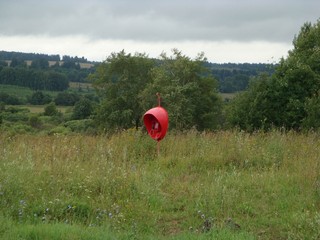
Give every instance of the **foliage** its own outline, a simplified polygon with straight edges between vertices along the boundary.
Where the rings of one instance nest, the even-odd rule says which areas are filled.
[[[43,58],[39,58],[34,60],[33,60],[30,67],[34,69],[48,69],[49,67],[49,63],[47,59]]]
[[[0,102],[0,113],[4,111],[5,111],[5,103],[1,101]]]
[[[112,130],[118,128],[130,128],[133,126],[138,126],[144,110],[140,103],[139,95],[143,90],[150,77],[150,71],[154,65],[154,61],[150,59],[144,54],[134,54],[136,55],[127,54],[123,51],[116,53],[112,53],[103,64],[98,67],[96,73],[91,77],[98,92],[102,99],[100,106],[97,111],[96,121],[102,129]]]
[[[3,67],[0,73],[0,84],[5,84],[21,86],[28,87],[34,90],[43,90],[60,91],[64,90],[68,88],[68,80],[65,75],[57,72],[49,71],[43,71],[25,68]]]
[[[201,54],[194,60],[191,59],[175,49],[172,57],[167,57],[164,53],[158,63],[147,58],[144,54],[137,54],[133,56],[124,52],[114,53],[107,59],[107,62],[99,66],[95,75],[92,76],[94,83],[102,98],[102,100],[97,112],[96,120],[101,127],[107,130],[136,127],[140,125],[141,117],[145,111],[154,106],[156,102],[156,98],[155,94],[159,92],[164,100],[162,102],[163,106],[168,109],[170,121],[170,127],[178,129],[188,129],[194,127],[200,130],[209,129],[215,129],[220,125],[219,119],[221,112],[221,101],[216,92],[217,83],[204,66],[205,57]]]
[[[320,116],[320,98],[319,93],[316,94],[306,100],[305,105],[306,116],[303,120],[302,125],[304,129],[320,129],[320,120],[319,122]]]
[[[69,85],[69,82],[67,78],[64,74],[52,71],[48,71],[50,72],[47,72],[47,76],[46,81],[47,79],[47,85],[45,88],[46,90],[61,91],[68,89]]]
[[[25,68],[26,66],[26,64],[23,59],[22,59],[18,57],[15,57],[11,59],[11,62],[10,67],[16,68],[14,67],[20,67]]]
[[[71,130],[70,128],[64,126],[58,125],[60,126],[53,127],[53,128],[49,130],[48,135],[66,135],[70,134]]]
[[[1,92],[0,95],[0,101],[6,104],[11,105],[18,105],[22,103],[21,99],[16,96],[17,95],[12,95],[5,93]]]
[[[11,107],[8,107],[1,113],[3,120],[11,122],[25,122],[28,120],[28,116],[29,110],[25,108],[20,108],[9,106]]]
[[[88,231],[97,234],[108,230],[117,239],[192,239],[320,239],[320,184],[319,153],[320,143],[318,133],[300,134],[293,132],[257,132],[250,134],[239,131],[208,133],[200,133],[193,131],[175,134],[169,133],[161,143],[160,155],[156,155],[156,143],[144,133],[132,129],[110,136],[63,135],[69,128],[61,128],[50,136],[18,135],[13,136],[0,132],[0,198],[0,238],[7,239],[19,237],[49,239],[53,236],[80,239],[92,237],[78,237]]]
[[[89,99],[85,98],[81,98],[75,105],[73,111],[72,118],[76,120],[89,118],[92,115],[94,108],[93,104]]]
[[[80,96],[78,94],[74,93],[65,92],[62,92],[58,93],[54,100],[55,104],[58,105],[67,106],[71,106],[75,105],[76,102],[80,100]]]
[[[249,80],[262,74],[272,75],[275,70],[276,64],[266,64],[258,63],[260,64],[251,63],[253,64],[245,63],[238,64],[232,63],[225,63],[221,64],[213,63],[205,63],[205,66],[210,69],[215,78],[218,80],[219,86],[219,92],[226,93],[231,93],[246,90],[249,84]]]
[[[308,116],[306,106],[310,109],[310,104],[316,102],[311,100],[317,93],[320,89],[319,51],[320,45],[320,20],[316,24],[306,23],[301,29],[299,35],[293,40],[294,49],[290,51],[287,59],[282,59],[279,64],[274,75],[267,79],[264,76],[259,83],[255,84],[245,93],[236,98],[231,108],[230,119],[231,123],[244,129],[260,129],[258,128],[269,129],[273,126],[278,127],[283,127],[289,129],[300,129],[305,121],[305,127],[312,127],[310,121],[306,124]]]
[[[51,103],[47,105],[44,109],[44,115],[47,116],[55,116],[60,115],[60,113],[57,108],[54,102],[51,102]]]
[[[152,80],[147,85],[140,97],[141,101],[144,105],[145,110],[153,106],[155,102],[154,92],[159,92],[163,98],[163,106],[168,110],[171,128],[175,128],[180,130],[189,129],[195,126],[198,130],[213,129],[218,128],[220,123],[221,109],[222,105],[221,100],[217,94],[217,82],[204,66],[203,63],[206,59],[202,53],[193,61],[176,49],[173,49],[173,56],[169,57],[164,54],[161,55],[161,60],[160,65],[152,69]]]
[[[60,56],[58,55],[53,55],[34,53],[28,53],[16,52],[0,51],[0,59],[3,60],[10,60],[16,58],[18,58],[24,60],[30,60],[45,59],[48,61],[58,61],[60,60]]]
[[[52,100],[51,96],[47,94],[45,94],[41,91],[38,91],[34,92],[31,96],[29,100],[29,104],[30,103],[34,105],[44,105],[50,103]]]
[[[73,120],[65,122],[63,125],[67,128],[71,129],[72,132],[83,133],[92,134],[96,133],[94,122],[92,119],[84,119],[80,120]]]
[[[39,116],[35,115],[34,115],[30,117],[29,120],[30,126],[34,128],[40,128],[42,124],[41,120],[40,120]]]

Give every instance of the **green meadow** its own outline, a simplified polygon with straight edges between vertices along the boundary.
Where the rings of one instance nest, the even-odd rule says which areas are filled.
[[[170,133],[160,144],[160,155],[156,153],[156,142],[151,139],[143,131],[128,130],[109,136],[59,135],[45,136],[0,134],[0,239],[7,239],[320,239],[320,136],[315,133],[301,134],[293,132],[284,133],[277,131],[266,133],[261,132],[250,134],[239,131],[226,131],[211,133],[200,133],[192,131],[181,133]]]

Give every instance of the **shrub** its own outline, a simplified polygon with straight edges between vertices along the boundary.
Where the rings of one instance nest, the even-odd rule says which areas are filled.
[[[69,121],[64,124],[65,127],[69,128],[74,132],[84,133],[89,131],[93,132],[92,131],[94,128],[94,121],[91,119],[85,119],[81,120],[75,120]]]
[[[39,116],[31,116],[29,119],[29,124],[34,128],[40,128],[42,124],[40,119]]]
[[[47,116],[56,116],[60,114],[60,113],[57,108],[54,102],[51,102],[50,104],[45,107],[44,111],[44,115]]]
[[[93,110],[93,106],[92,102],[88,99],[86,98],[82,98],[82,99],[78,101],[75,105],[72,116],[73,119],[83,119],[87,118],[92,114]]]
[[[40,91],[35,91],[37,92],[33,93],[29,100],[30,103],[36,105],[42,105],[50,103],[52,99],[51,98],[48,94],[44,94]]]

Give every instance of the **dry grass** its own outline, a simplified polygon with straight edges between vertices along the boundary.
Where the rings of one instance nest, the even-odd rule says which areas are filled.
[[[159,238],[187,239],[209,238],[217,235],[224,239],[254,239],[320,239],[320,140],[317,134],[282,133],[278,132],[250,134],[234,131],[201,134],[193,132],[170,134],[161,142],[161,156],[156,156],[156,144],[143,133],[132,130],[109,136],[7,136],[3,132],[0,136],[0,169],[1,215],[23,224],[46,223],[71,223],[83,226],[108,226],[116,234],[127,233],[139,239],[148,237],[152,239]]]

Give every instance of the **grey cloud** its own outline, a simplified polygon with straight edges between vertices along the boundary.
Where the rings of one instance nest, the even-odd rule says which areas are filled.
[[[154,41],[169,41],[190,40],[219,41],[223,40],[238,41],[254,41],[259,40],[277,42],[290,42],[305,21],[316,21],[319,17],[320,2],[315,0],[255,1],[250,0],[240,1],[201,0],[197,1],[185,0],[165,0],[161,1],[145,0],[131,1],[127,0],[109,1],[96,0],[90,1],[48,1],[44,0],[22,1],[15,0],[7,1],[0,0],[0,35],[12,36],[17,35],[46,35],[53,36],[76,35],[84,35],[92,39],[112,39]]]

